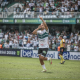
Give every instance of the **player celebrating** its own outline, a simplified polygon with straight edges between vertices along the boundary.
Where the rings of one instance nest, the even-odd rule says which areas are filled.
[[[61,59],[61,63],[59,64],[64,64],[64,62],[65,62],[63,58],[63,54],[65,46],[65,40],[64,40],[62,35],[60,35],[59,38],[61,40],[60,43],[60,51],[59,55]]]
[[[43,71],[41,72],[46,72],[46,68],[44,62],[45,59],[46,61],[49,60],[51,65],[52,63],[52,59],[51,58],[47,58],[46,55],[49,47],[48,40],[48,36],[49,30],[47,25],[43,19],[43,18],[39,16],[39,17],[42,21],[43,23],[40,24],[42,25],[39,25],[37,29],[36,29],[31,33],[36,34],[37,34],[39,39],[39,48],[38,53],[41,66],[42,64]]]

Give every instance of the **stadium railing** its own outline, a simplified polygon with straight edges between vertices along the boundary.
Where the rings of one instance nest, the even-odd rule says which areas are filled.
[[[27,13],[23,12],[0,12],[0,18],[39,18],[39,15],[44,18],[80,18],[80,12],[63,12],[65,13],[59,12],[25,12]]]

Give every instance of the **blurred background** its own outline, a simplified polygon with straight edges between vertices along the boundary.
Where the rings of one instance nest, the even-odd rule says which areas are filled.
[[[0,45],[2,45],[2,48],[13,48],[20,49],[24,48],[29,49],[38,49],[38,39],[37,35],[33,35],[32,32],[33,30],[37,28],[40,23],[41,25],[41,20],[39,18],[39,14],[44,19],[47,24],[49,28],[49,50],[57,50],[59,45],[60,45],[59,35],[61,35],[62,33],[64,40],[65,38],[66,44],[66,49],[64,50],[71,51],[80,51],[80,0],[0,0]]]

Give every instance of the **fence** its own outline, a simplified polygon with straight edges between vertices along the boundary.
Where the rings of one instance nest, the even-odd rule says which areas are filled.
[[[3,55],[8,56],[12,56],[25,57],[38,58],[38,50],[24,49],[0,49],[0,56],[5,56]],[[80,60],[80,52],[71,52],[65,51],[63,54],[63,58],[69,60]],[[58,51],[48,51],[46,56],[49,57],[51,57],[53,59],[60,59],[60,57],[58,55]]]
[[[0,12],[0,18],[39,18],[39,15],[44,18],[80,18],[80,12],[63,12],[65,13],[61,12]]]

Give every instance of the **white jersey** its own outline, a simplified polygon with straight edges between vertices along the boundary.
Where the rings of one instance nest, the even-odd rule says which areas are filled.
[[[43,31],[39,30],[37,32],[39,40],[39,48],[49,48],[48,38],[49,28],[48,30],[44,29]]]

